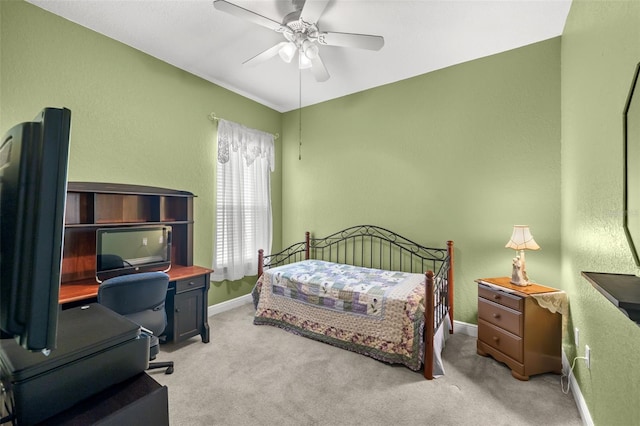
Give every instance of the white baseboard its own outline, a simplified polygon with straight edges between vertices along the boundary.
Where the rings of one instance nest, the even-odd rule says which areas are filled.
[[[207,314],[209,317],[241,306],[246,304],[253,303],[253,299],[251,294],[247,294],[230,300],[213,305],[209,306],[207,310]]]
[[[582,395],[581,391],[577,382],[574,375],[572,373],[568,384],[570,385],[571,390],[580,415],[585,426],[595,426],[589,412],[587,404]],[[571,365],[569,362],[563,347],[562,352],[562,359],[563,371],[568,375],[570,371]]]
[[[473,337],[477,337],[477,325],[459,321],[454,320],[453,329],[454,333],[467,335]]]
[[[591,417],[587,406],[574,375],[572,373],[570,380],[570,386],[573,396],[584,426],[595,426]],[[454,333],[467,335],[477,338],[477,325],[454,320]],[[563,372],[569,372],[570,368],[570,365],[563,348],[562,353],[562,358]]]

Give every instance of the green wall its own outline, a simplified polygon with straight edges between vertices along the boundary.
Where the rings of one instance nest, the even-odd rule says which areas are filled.
[[[638,274],[623,232],[623,152],[622,113],[636,65],[640,62],[640,1],[594,1],[574,0],[562,38],[562,104],[561,108],[562,118],[562,282],[569,293],[572,326],[580,328],[580,348],[576,350],[572,344],[565,348],[569,356],[583,356],[585,343],[591,347],[591,369],[587,370],[582,360],[577,363],[576,376],[595,424],[618,425],[639,424],[640,413],[640,328],[625,317],[580,275],[580,270]]]
[[[455,316],[457,320],[476,324],[477,306],[477,278],[510,275],[514,251],[504,248],[514,224],[528,224],[543,250],[527,254],[529,277],[550,286],[560,286],[560,38],[550,40],[309,107],[303,109],[302,160],[298,159],[298,110],[285,114],[283,122],[283,241],[285,245],[301,240],[306,229],[320,236],[352,225],[373,224],[394,230],[411,239],[430,246],[446,247],[446,240],[455,241]]]
[[[72,130],[69,169],[69,180],[133,183],[185,190],[195,193],[195,230],[194,263],[210,268],[213,254],[212,243],[214,217],[215,139],[215,124],[207,118],[209,113],[272,133],[282,133],[280,113],[178,69],[120,43],[23,2],[1,0],[0,9],[1,64],[0,69],[0,131],[3,135],[11,125],[32,119],[44,106],[67,107],[72,111]],[[247,293],[251,285],[241,282],[212,284],[208,302],[214,303]],[[274,223],[274,246],[280,246],[281,164],[277,164],[272,180]],[[276,140],[276,159],[281,157],[280,140]]]

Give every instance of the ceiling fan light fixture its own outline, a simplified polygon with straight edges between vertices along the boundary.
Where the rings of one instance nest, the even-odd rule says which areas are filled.
[[[308,69],[312,67],[312,63],[310,58],[309,58],[302,52],[300,52],[299,57],[299,69]]]
[[[310,69],[315,80],[319,82],[327,81],[330,76],[320,56],[319,45],[357,48],[378,51],[384,46],[384,37],[366,34],[319,31],[317,24],[331,0],[290,0],[293,4],[295,10],[286,15],[281,23],[260,14],[225,0],[213,0],[214,7],[221,11],[269,29],[281,34],[285,40],[242,63],[253,65],[271,58],[278,54],[284,62],[289,63],[298,52],[298,69]]]
[[[290,63],[295,55],[296,49],[295,45],[292,43],[287,43],[278,52],[281,59],[287,63]]]
[[[301,49],[305,56],[310,60],[316,58],[318,55],[319,49],[318,51],[318,46],[316,45],[308,39],[307,39],[302,42],[302,44]]]

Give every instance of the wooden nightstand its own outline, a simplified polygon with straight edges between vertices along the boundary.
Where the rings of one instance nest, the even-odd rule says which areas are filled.
[[[561,354],[562,334],[562,315],[555,309],[561,306],[566,306],[566,294],[556,289],[535,284],[524,287],[512,285],[509,277],[477,279],[478,284],[478,329],[477,354],[484,356],[491,356],[511,368],[511,375],[520,380],[528,380],[531,375],[551,372],[560,374],[562,370]]]

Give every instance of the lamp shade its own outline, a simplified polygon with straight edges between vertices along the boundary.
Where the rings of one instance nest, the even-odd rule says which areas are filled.
[[[531,233],[528,225],[514,225],[512,235],[505,247],[510,248],[516,250],[539,250],[540,246],[536,243]]]

